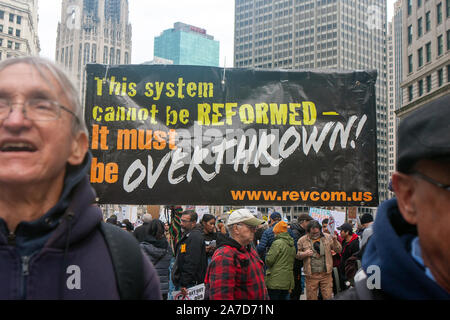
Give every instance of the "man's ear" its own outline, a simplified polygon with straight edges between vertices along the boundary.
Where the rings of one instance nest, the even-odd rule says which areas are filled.
[[[410,224],[415,225],[417,224],[417,213],[414,201],[414,195],[416,190],[415,185],[414,179],[410,176],[399,172],[395,172],[392,176],[392,186],[397,197],[397,201],[400,212],[405,220]]]
[[[83,132],[78,132],[80,133],[77,133],[72,141],[71,152],[71,154],[67,162],[71,165],[78,165],[82,163],[88,150],[88,139],[87,135]]]

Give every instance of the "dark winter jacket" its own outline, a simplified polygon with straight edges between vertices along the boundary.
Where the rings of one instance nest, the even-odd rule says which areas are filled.
[[[113,267],[107,245],[99,228],[102,217],[100,209],[92,204],[95,200],[95,193],[90,184],[86,174],[90,167],[89,157],[86,158],[82,166],[69,168],[65,180],[65,186],[59,202],[42,217],[32,222],[21,222],[17,227],[14,234],[10,233],[4,220],[0,219],[0,299],[119,299],[118,291]],[[156,272],[147,257],[143,254],[145,288],[142,297],[148,299],[160,299],[159,282]]]
[[[133,232],[133,234],[138,241],[139,243],[143,242],[146,237],[148,233],[148,227],[149,223],[143,223],[142,225],[137,227]]]
[[[373,225],[373,234],[365,249],[362,262],[362,268],[364,272],[359,272],[355,277],[355,288],[348,290],[337,296],[337,299],[347,300],[372,299],[386,299],[423,300],[450,299],[450,294],[435,282],[427,276],[425,268],[414,259],[411,253],[411,244],[417,237],[417,231],[416,227],[407,223],[400,214],[396,199],[391,199],[381,204],[377,213],[377,218]],[[376,285],[377,277],[381,283],[378,289]],[[370,290],[366,284],[370,283]]]
[[[178,287],[191,287],[204,282],[204,278],[206,273],[207,263],[206,251],[203,234],[198,229],[194,229],[187,234],[183,235],[181,239],[177,244],[176,249],[176,259],[173,273],[176,275],[173,278],[174,284]]]
[[[161,294],[167,294],[169,287],[169,267],[171,260],[173,256],[168,241],[164,238],[159,240],[149,235],[147,235],[144,241],[140,243],[143,250],[148,256],[153,264],[158,274],[160,280]]]
[[[343,241],[342,244],[342,251],[340,255],[341,257],[339,266],[339,270],[342,284],[347,280],[345,276],[345,264],[348,258],[349,258],[360,250],[359,245],[359,239],[358,234],[354,233],[351,238],[349,242]]]
[[[215,252],[206,274],[205,280],[205,284],[208,289],[210,300],[265,300],[269,299],[268,293],[265,284],[264,277],[263,262],[251,245],[244,247],[229,236],[219,235],[217,241],[218,248]]]

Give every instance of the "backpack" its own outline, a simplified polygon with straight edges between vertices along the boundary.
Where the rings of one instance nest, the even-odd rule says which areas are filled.
[[[144,291],[143,262],[143,257],[141,249],[136,238],[127,232],[125,232],[116,226],[102,221],[99,227],[107,245],[112,261],[117,283],[119,294],[121,300],[134,300],[141,299]]]

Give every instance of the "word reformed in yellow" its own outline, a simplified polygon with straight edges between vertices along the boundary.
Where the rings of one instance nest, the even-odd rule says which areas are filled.
[[[254,105],[248,104],[244,104],[238,107],[238,103],[228,103],[222,104],[218,103],[208,104],[209,103],[198,104],[198,125],[210,126],[232,125],[234,116],[238,114],[242,124],[260,124],[283,125],[313,125],[317,119],[317,110],[315,104],[309,101],[300,103],[279,104],[273,103],[258,103]]]
[[[158,81],[145,83],[144,88],[145,88],[144,95],[156,101],[160,99],[164,95],[169,98],[185,99],[186,95],[192,98],[196,97],[201,98],[210,98],[214,96],[214,85],[210,82],[185,82],[183,78],[178,78],[178,82],[164,82]],[[102,97],[105,88],[111,97],[113,95],[120,96],[126,96],[133,97],[137,95],[137,83],[133,82],[128,82],[127,78],[123,77],[121,81],[116,81],[116,77],[113,76],[108,79],[108,81],[104,78],[95,77],[97,95]],[[105,83],[109,84],[104,88]]]

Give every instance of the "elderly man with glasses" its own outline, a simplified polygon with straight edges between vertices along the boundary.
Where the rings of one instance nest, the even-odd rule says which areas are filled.
[[[134,294],[119,286],[119,281],[126,278],[118,277],[112,259],[120,256],[110,253],[109,244],[101,228],[103,216],[99,208],[92,205],[96,197],[87,177],[91,157],[88,151],[88,136],[77,91],[63,72],[55,65],[47,60],[35,57],[6,59],[0,63],[0,299],[117,299],[126,297],[160,299],[159,281],[154,268],[146,256],[142,255],[134,238],[110,225],[106,228],[131,245],[126,251],[114,248],[131,258],[131,251],[136,252],[142,274],[141,283]]]
[[[251,246],[257,227],[265,222],[262,220],[258,219],[252,215],[248,209],[239,209],[232,212],[229,217],[227,223],[227,229],[230,236],[218,237],[217,242],[217,248],[208,267],[205,282],[211,300],[265,300],[269,299],[268,292],[265,284],[263,263],[255,249]]]
[[[340,299],[450,299],[450,147],[450,93],[415,110],[400,123],[398,134],[398,155],[397,170],[392,177],[392,186],[397,198],[386,201],[379,207],[373,227],[373,235],[369,240],[362,259],[362,270],[355,275],[355,288],[343,294]]]

